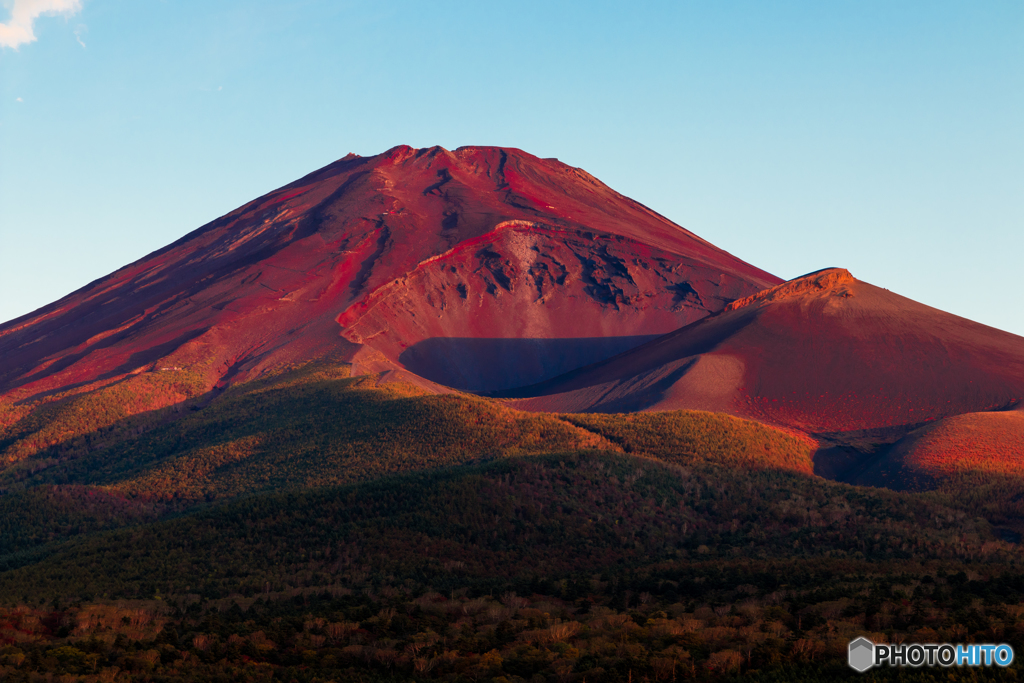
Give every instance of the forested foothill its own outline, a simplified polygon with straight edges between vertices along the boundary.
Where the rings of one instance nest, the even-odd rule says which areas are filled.
[[[209,394],[194,393],[175,406],[97,422],[90,401],[106,406],[109,396],[97,391],[33,406],[5,406],[0,441],[6,461],[0,499],[0,679],[15,681],[477,681],[546,683],[705,680],[815,681],[859,678],[846,664],[846,643],[861,634],[880,642],[1007,642],[1024,655],[1024,565],[1007,523],[1021,515],[1020,481],[964,474],[929,493],[903,493],[826,481],[811,474],[812,442],[800,436],[730,416],[687,411],[632,415],[525,414],[492,400],[456,393],[437,395],[372,376],[349,377],[347,367],[309,364]],[[879,669],[866,676],[874,680],[1017,680],[1018,663],[1007,669]],[[160,376],[138,386],[164,386]]]

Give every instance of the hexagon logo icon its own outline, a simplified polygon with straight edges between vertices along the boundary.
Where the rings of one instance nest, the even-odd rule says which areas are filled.
[[[849,665],[855,670],[859,672],[864,672],[871,668],[874,664],[874,643],[863,637],[859,637],[849,643],[848,658]]]

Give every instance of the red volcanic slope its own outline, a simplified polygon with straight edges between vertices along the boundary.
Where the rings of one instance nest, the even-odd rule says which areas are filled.
[[[857,485],[882,486],[899,490],[926,490],[934,488],[941,479],[971,472],[981,474],[995,482],[1001,477],[1019,478],[1024,476],[1024,403],[1019,403],[1009,410],[968,413],[948,417],[928,423],[911,431],[888,447],[883,447],[876,458],[851,458],[849,453],[839,455],[825,464],[826,468],[842,475],[843,480]]]
[[[778,282],[774,277],[734,257],[608,187],[580,169],[508,148],[413,149],[402,145],[374,157],[349,156],[242,207],[150,255],[42,309],[0,327],[0,400],[24,401],[68,391],[86,391],[147,371],[186,371],[206,388],[236,381],[273,366],[330,356],[362,363],[364,369],[405,368],[447,385],[473,389],[497,389],[532,383],[609,356],[721,309],[726,303]]]
[[[721,411],[818,434],[899,428],[903,432],[919,424],[954,415],[1005,408],[1024,398],[1024,338],[939,311],[853,278],[845,269],[825,269],[729,304],[725,310],[616,357],[505,396],[530,397],[516,402],[517,407],[536,410],[611,412],[691,408]]]
[[[1016,410],[965,414],[947,418],[916,430],[900,441],[887,459],[910,473],[936,477],[970,471],[1018,476],[1024,475],[1024,406]]]

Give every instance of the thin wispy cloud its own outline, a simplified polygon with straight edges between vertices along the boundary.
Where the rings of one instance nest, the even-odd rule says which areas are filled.
[[[33,30],[35,20],[42,15],[51,15],[58,14],[73,15],[81,9],[81,0],[14,0],[10,12],[10,17],[7,23],[0,23],[0,47],[10,47],[16,49],[23,44],[35,41],[36,37]]]
[[[83,24],[79,24],[74,31],[74,34],[77,41],[83,48],[87,48],[82,36],[88,31],[87,26]]]

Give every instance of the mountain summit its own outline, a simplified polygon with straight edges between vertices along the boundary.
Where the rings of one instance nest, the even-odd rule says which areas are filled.
[[[179,373],[184,379],[164,398],[150,397],[140,409],[180,400],[180,396],[224,386],[283,364],[328,357],[351,361],[365,369],[406,371],[408,377],[468,390],[502,390],[535,383],[609,357],[723,309],[729,303],[781,282],[611,189],[581,169],[513,149],[478,147],[416,149],[402,145],[373,157],[348,156],[209,223],[172,244],[37,311],[0,327],[0,392],[17,402],[106,387],[148,373]]]

